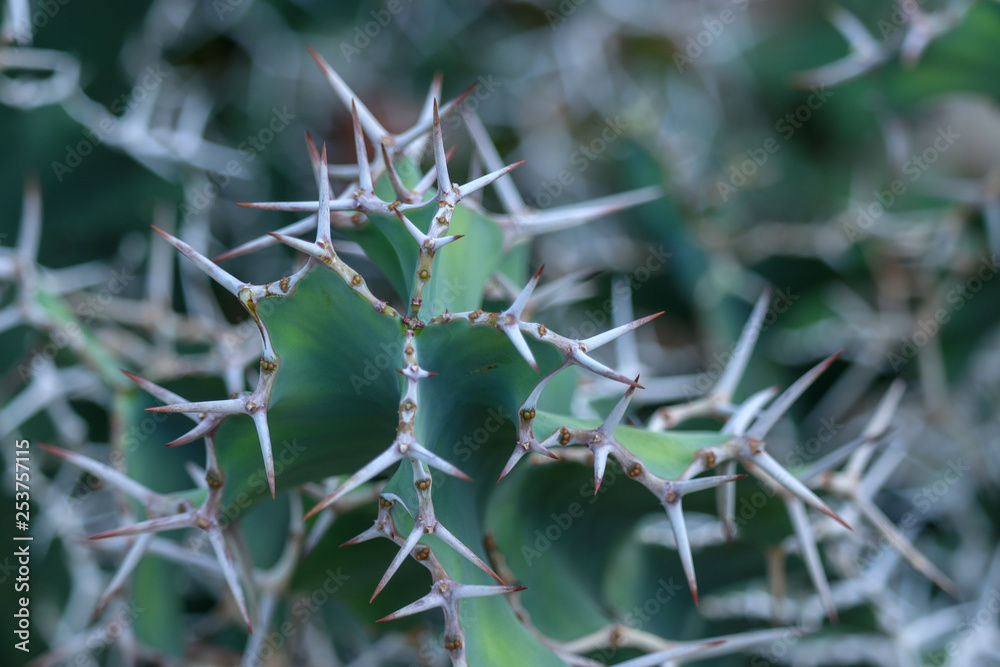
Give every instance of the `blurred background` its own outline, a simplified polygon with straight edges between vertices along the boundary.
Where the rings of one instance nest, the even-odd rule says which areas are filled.
[[[1000,3],[989,1],[864,2],[567,0],[546,2],[174,0],[88,3],[78,0],[6,1],[0,56],[0,238],[7,259],[0,294],[0,435],[29,430],[51,441],[108,439],[98,400],[72,393],[72,378],[59,376],[52,403],[71,398],[62,420],[29,405],[23,366],[45,337],[16,318],[17,264],[19,219],[38,191],[43,221],[36,250],[39,269],[67,292],[97,286],[118,296],[142,298],[152,261],[150,224],[172,229],[210,257],[292,221],[287,216],[235,206],[237,202],[311,199],[315,188],[302,133],[327,143],[331,163],[354,160],[350,118],[306,50],[310,45],[331,64],[390,131],[409,128],[436,73],[442,73],[445,100],[478,83],[465,105],[483,121],[505,163],[526,160],[513,174],[525,206],[541,211],[650,185],[663,187],[664,198],[581,227],[542,235],[527,246],[550,280],[585,271],[584,300],[562,307],[563,321],[592,327],[616,280],[630,282],[635,312],[668,311],[644,334],[643,361],[663,375],[698,374],[732,346],[751,304],[769,283],[789,306],[766,325],[748,371],[744,394],[770,384],[786,384],[823,357],[844,349],[832,372],[795,409],[796,430],[774,436],[778,449],[838,418],[850,434],[897,376],[908,385],[899,414],[909,449],[878,499],[890,520],[897,522],[936,474],[959,456],[970,469],[921,516],[919,547],[964,589],[1000,587],[997,556],[1000,416],[1000,159]],[[907,573],[890,586],[901,597],[827,663],[822,644],[767,658],[795,664],[898,664],[898,646],[922,646],[931,625],[952,633],[963,616],[978,609],[931,603]],[[273,249],[229,262],[230,272],[262,282],[285,274],[288,253]],[[770,606],[721,596],[703,601],[702,614],[726,629],[734,618],[772,615]],[[996,633],[950,658],[949,664],[1000,664]],[[475,162],[465,126],[445,123],[445,144],[457,148],[454,165]],[[491,189],[482,204],[498,212],[506,206]],[[239,306],[221,303],[235,321]]]

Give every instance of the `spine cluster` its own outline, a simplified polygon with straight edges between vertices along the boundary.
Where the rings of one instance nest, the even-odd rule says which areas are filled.
[[[308,214],[303,219],[222,255],[218,261],[281,243],[305,255],[305,262],[293,274],[268,284],[244,283],[171,233],[156,229],[171,245],[238,300],[259,332],[261,345],[256,387],[221,400],[191,402],[149,381],[127,373],[134,383],[165,404],[150,411],[185,414],[195,425],[170,447],[205,439],[206,461],[197,481],[204,493],[200,501],[156,493],[112,468],[81,455],[50,447],[49,451],[108,482],[146,507],[148,519],[97,535],[92,539],[137,536],[98,605],[98,612],[121,589],[158,532],[183,528],[203,530],[245,623],[252,630],[255,590],[263,593],[257,620],[269,624],[275,597],[287,586],[295,561],[309,544],[303,537],[302,520],[331,514],[355,492],[405,460],[411,471],[417,506],[409,508],[397,494],[376,491],[378,507],[374,525],[344,545],[383,537],[400,547],[372,594],[373,601],[410,555],[432,574],[430,593],[380,620],[388,621],[438,607],[445,614],[444,646],[455,665],[467,665],[466,638],[459,617],[459,600],[520,592],[450,531],[435,514],[432,468],[467,482],[471,478],[419,439],[422,383],[440,382],[434,369],[421,366],[422,330],[460,322],[501,331],[528,365],[539,371],[532,345],[552,346],[561,356],[561,363],[541,376],[518,410],[515,445],[498,482],[525,456],[592,462],[595,495],[600,488],[609,460],[615,460],[627,476],[645,487],[665,509],[694,601],[699,602],[690,541],[681,504],[685,494],[718,488],[720,517],[728,540],[734,536],[735,486],[737,464],[778,490],[786,506],[810,575],[831,619],[837,613],[821,563],[806,504],[850,528],[802,479],[813,480],[833,493],[858,499],[857,480],[877,439],[885,433],[898,396],[889,396],[858,444],[845,478],[827,474],[840,460],[828,460],[801,479],[781,466],[767,451],[765,440],[773,426],[838,355],[824,360],[782,392],[767,388],[734,405],[733,397],[759,333],[771,293],[762,294],[719,381],[704,396],[656,411],[649,430],[666,431],[687,419],[705,415],[724,419],[724,443],[697,451],[688,467],[676,479],[662,476],[615,437],[641,379],[626,376],[594,358],[593,351],[634,331],[661,313],[630,321],[588,338],[568,338],[529,318],[542,272],[539,268],[504,311],[429,312],[423,297],[435,270],[435,255],[463,238],[449,231],[457,206],[481,208],[472,195],[494,183],[506,211],[490,216],[502,229],[506,246],[649,200],[658,193],[647,189],[541,213],[527,210],[507,174],[521,163],[504,166],[476,117],[463,116],[480,158],[490,172],[461,185],[451,180],[440,118],[459,110],[464,95],[439,108],[440,80],[436,78],[416,125],[400,134],[389,133],[318,54],[312,53],[328,81],[352,114],[357,164],[328,165],[325,145],[319,150],[307,135],[307,146],[319,195],[315,201],[253,203],[250,207]],[[248,415],[255,424],[270,493],[275,496],[275,472],[268,418],[276,376],[283,369],[259,304],[269,298],[291,298],[300,282],[313,269],[330,270],[372,310],[398,324],[401,334],[397,360],[401,383],[395,437],[379,455],[334,486],[311,492],[318,501],[304,517],[293,517],[294,533],[278,573],[249,581],[223,517],[224,476],[216,454],[216,434],[222,422],[233,415]],[[336,252],[333,229],[358,229],[374,214],[396,220],[416,244],[412,289],[399,309],[372,292],[364,278]],[[556,374],[573,365],[625,391],[614,408],[597,428],[558,427],[536,437],[535,427],[541,393]],[[457,582],[425,539],[432,535],[498,582],[496,586]],[[950,590],[952,583],[914,550],[869,501],[862,514],[885,531],[913,565]],[[680,648],[674,647],[623,664],[635,667],[686,656],[717,653],[722,640]],[[429,146],[434,165],[408,188],[398,166],[417,163]],[[433,210],[426,233],[407,214],[427,207]],[[396,199],[385,201],[376,194],[374,185],[384,178],[391,184]],[[331,194],[331,175],[352,180],[339,197]],[[561,657],[571,656],[573,649],[546,641]],[[370,161],[366,138],[377,148]],[[302,506],[296,489],[292,512]],[[698,476],[718,468],[720,475]]]

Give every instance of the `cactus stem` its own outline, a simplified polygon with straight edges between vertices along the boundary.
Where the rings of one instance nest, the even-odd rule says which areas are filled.
[[[896,549],[911,565],[915,569],[937,585],[955,599],[961,599],[957,585],[922,554],[916,548],[899,530],[872,501],[865,497],[855,496],[854,500],[861,512],[876,529],[883,534]]]
[[[384,470],[405,458],[415,459],[426,463],[448,474],[467,481],[473,481],[466,474],[459,469],[414,441],[409,441],[405,438],[398,438],[391,446],[352,475],[342,484],[329,494],[305,515],[304,519],[308,519],[332,504],[345,495],[371,479]],[[405,448],[405,453],[399,451]]]
[[[399,313],[384,301],[374,296],[362,278],[360,281],[356,280],[360,275],[340,259],[329,243],[313,243],[296,238],[273,232],[268,234],[281,242],[320,261],[326,267],[338,274],[352,290],[363,296],[377,312],[392,317],[399,317]]]
[[[138,536],[100,600],[95,614],[99,613],[125,580],[151,544],[153,535],[158,532],[191,527],[197,527],[205,531],[211,541],[218,562],[247,627],[252,631],[249,612],[232,557],[217,519],[221,512],[221,499],[224,485],[220,475],[217,484],[209,485],[208,496],[201,508],[195,509],[187,499],[179,500],[153,492],[114,469],[79,454],[42,444],[42,448],[107,481],[118,489],[142,502],[146,507],[150,519],[95,535],[89,539],[94,540],[134,535]],[[212,435],[205,436],[209,470],[218,470]],[[175,396],[151,383],[142,381],[165,399],[172,400]]]

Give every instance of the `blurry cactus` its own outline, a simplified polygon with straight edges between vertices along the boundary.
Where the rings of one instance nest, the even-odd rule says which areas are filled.
[[[691,391],[692,379],[650,377],[634,352],[636,331],[661,313],[626,318],[591,336],[579,337],[534,313],[546,310],[542,268],[533,266],[525,244],[541,234],[574,227],[661,196],[657,187],[543,211],[529,209],[512,181],[478,118],[463,108],[464,95],[440,104],[441,80],[434,80],[416,123],[400,133],[389,132],[320,55],[311,53],[352,120],[356,163],[328,165],[327,150],[305,135],[317,197],[308,201],[251,203],[246,206],[301,216],[212,260],[183,239],[162,215],[144,303],[113,302],[120,328],[86,330],[62,301],[60,281],[34,264],[41,220],[39,188],[29,182],[17,250],[4,260],[20,291],[3,315],[44,331],[75,330],[66,340],[76,364],[62,367],[44,359],[25,369],[33,404],[55,384],[99,385],[111,393],[110,462],[51,445],[44,450],[115,490],[115,522],[92,536],[92,548],[110,544],[117,568],[92,607],[93,622],[83,634],[57,637],[35,664],[57,664],[113,645],[127,661],[196,664],[270,664],[334,664],[360,654],[348,628],[375,637],[370,621],[384,621],[383,641],[366,648],[367,664],[438,664],[443,653],[456,665],[597,665],[620,649],[626,666],[673,664],[750,650],[819,629],[816,609],[835,622],[840,608],[852,606],[832,593],[819,547],[866,521],[918,571],[953,596],[959,589],[872,502],[885,474],[869,476],[904,389],[893,384],[857,439],[807,467],[785,467],[767,450],[770,431],[840,354],[822,360],[783,391],[744,377],[772,297],[768,288],[760,295],[728,360],[712,386]],[[748,537],[735,515],[741,469],[782,499],[794,535],[759,538],[782,545],[770,554],[771,598],[782,627],[679,642],[627,621],[627,604],[616,611],[598,600],[661,599],[643,573],[671,571],[675,561],[643,562],[630,521],[636,509],[660,505],[672,533],[661,542],[675,550],[694,606],[699,603],[695,550]],[[168,243],[243,306],[247,318],[238,326],[172,311],[173,263],[162,257]],[[203,465],[187,460],[191,489],[156,491],[157,444],[205,448]],[[225,262],[282,243],[296,255],[285,275],[233,276]],[[799,555],[814,589],[791,594],[814,608],[785,623],[784,553]],[[477,166],[459,179],[441,130],[447,116],[467,124]],[[432,643],[391,632],[394,622],[429,610],[435,630]],[[692,530],[681,503],[691,493],[715,488],[718,521],[701,512]],[[171,587],[164,562],[190,569],[200,595],[210,590],[214,605]],[[126,323],[155,341],[163,358],[136,364]],[[374,523],[336,549],[334,536],[355,526],[358,507],[374,515]],[[11,432],[26,418],[13,400],[0,414],[0,431]],[[255,532],[276,521],[288,536],[278,544],[255,544]],[[547,300],[572,301],[576,281],[551,282]],[[716,431],[679,430],[681,423],[706,416],[724,424]],[[612,472],[646,489],[606,495]],[[351,558],[354,547],[379,537],[395,544]],[[647,425],[629,408],[649,388]],[[480,194],[495,187],[502,211],[487,211]],[[615,317],[633,309],[628,295],[616,291]],[[374,606],[382,590],[392,591],[393,611]],[[119,621],[129,599],[138,609],[134,624]],[[665,598],[691,614],[689,602],[664,589]],[[127,323],[128,308],[152,311]],[[186,542],[163,538],[185,528]],[[116,374],[117,362],[142,373]],[[748,577],[756,563],[733,566]],[[415,574],[410,558],[431,574]],[[754,392],[737,402],[738,387]]]

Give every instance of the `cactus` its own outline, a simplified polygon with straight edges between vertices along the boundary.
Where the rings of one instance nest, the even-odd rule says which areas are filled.
[[[428,570],[430,591],[378,619],[387,625],[424,611],[443,615],[439,643],[454,665],[601,665],[588,657],[596,648],[627,646],[643,652],[620,665],[671,664],[734,652],[780,639],[787,627],[679,643],[616,623],[598,601],[597,583],[579,581],[615,560],[611,550],[631,529],[614,519],[625,503],[657,504],[665,514],[693,604],[699,604],[694,551],[681,502],[689,494],[715,488],[720,536],[735,540],[736,482],[751,474],[781,498],[818,600],[832,623],[838,615],[817,543],[852,526],[815,492],[821,488],[883,534],[917,571],[954,596],[958,589],[860,491],[860,480],[889,429],[904,387],[893,384],[858,439],[809,467],[789,470],[770,454],[766,443],[773,427],[840,354],[827,357],[782,391],[766,387],[735,401],[772,297],[769,289],[760,294],[723,372],[709,390],[662,408],[678,391],[654,392],[655,413],[646,428],[627,423],[631,400],[645,392],[644,379],[594,353],[605,345],[627,341],[660,312],[624,321],[587,338],[561,334],[557,323],[536,321],[544,274],[521,249],[534,237],[654,200],[660,192],[651,187],[568,207],[535,212],[525,207],[495,149],[476,118],[462,112],[463,95],[439,107],[441,81],[435,80],[414,126],[391,134],[319,54],[311,53],[352,120],[357,163],[329,166],[326,148],[305,135],[318,198],[310,201],[250,203],[245,206],[306,216],[212,260],[160,226],[159,236],[240,303],[248,318],[239,326],[217,323],[196,335],[213,346],[217,358],[190,357],[152,377],[116,373],[113,355],[89,332],[70,346],[115,392],[116,429],[111,463],[47,444],[43,449],[121,493],[121,523],[90,538],[127,545],[95,608],[92,629],[53,648],[38,664],[50,664],[87,648],[90,637],[109,637],[109,610],[133,594],[140,607],[181,605],[176,594],[141,568],[149,561],[176,563],[220,578],[220,617],[238,617],[247,632],[242,664],[261,664],[282,648],[266,643],[306,589],[316,589],[316,571],[373,580],[369,604],[398,581],[410,558]],[[172,431],[184,418],[194,423],[165,445],[205,448],[204,465],[190,464],[194,487],[169,493],[153,490],[149,444],[128,445],[151,416]],[[296,252],[293,268],[272,282],[248,283],[226,271],[225,261],[282,243]],[[255,517],[285,497],[289,533],[266,569],[257,569],[247,547]],[[462,117],[486,174],[456,180],[442,132],[442,117]],[[33,324],[50,331],[73,318],[49,285],[21,278]],[[193,401],[164,386],[206,367],[232,395]],[[29,182],[19,242],[22,272],[30,273],[40,219],[37,187]],[[335,551],[329,547],[339,519],[358,506],[374,511],[374,523]],[[148,655],[176,650],[155,626],[136,623],[136,642],[122,640],[122,651]],[[381,575],[370,577],[371,562],[344,561],[342,554],[375,537],[391,540],[395,551],[379,550]],[[609,469],[645,488],[644,494],[604,495]],[[383,293],[351,265],[363,259],[376,267],[395,294]],[[723,422],[719,431],[679,430],[679,424],[703,416]],[[504,212],[488,211],[478,197],[481,189],[496,186]],[[611,505],[597,517],[572,508],[594,501]],[[595,542],[567,529],[574,521],[602,537]],[[161,533],[189,530],[187,544],[162,539]],[[582,401],[598,419],[582,419],[569,408]],[[200,394],[219,384],[200,379],[185,384]],[[255,370],[251,390],[242,381],[248,359]],[[579,465],[593,469],[582,496]],[[259,334],[259,354],[245,351]],[[550,515],[559,535],[546,535]],[[350,181],[337,195],[332,181]]]

